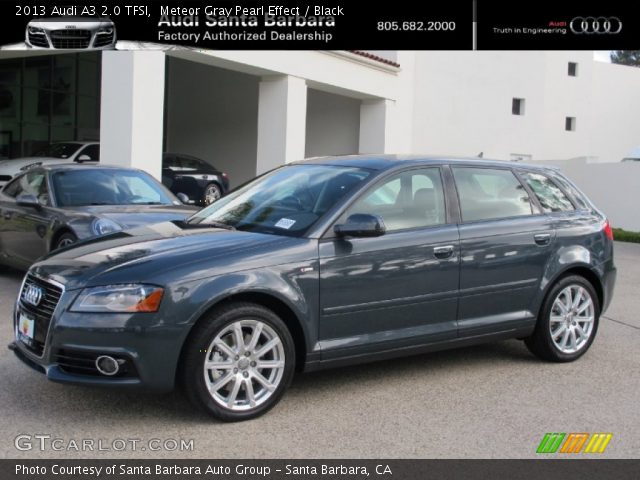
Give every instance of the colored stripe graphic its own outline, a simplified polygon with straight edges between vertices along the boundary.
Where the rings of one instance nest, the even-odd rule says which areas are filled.
[[[570,433],[567,437],[565,441],[560,450],[560,453],[580,453],[581,450],[584,444],[589,437],[589,433]]]
[[[612,433],[594,433],[591,438],[585,450],[585,453],[603,453],[608,445],[612,437]]]
[[[564,433],[546,433],[538,447],[535,453],[556,453],[560,445],[566,434]]]

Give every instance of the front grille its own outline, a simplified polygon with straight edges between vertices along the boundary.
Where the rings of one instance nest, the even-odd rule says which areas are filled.
[[[88,48],[91,40],[91,30],[69,29],[67,30],[54,30],[50,32],[51,41],[55,49],[81,49]]]
[[[49,44],[44,34],[37,34],[29,33],[28,35],[29,41],[32,46],[47,48],[49,48]]]
[[[12,178],[12,176],[6,175],[0,175],[0,182],[7,182],[11,180]]]
[[[95,361],[103,353],[97,353],[77,350],[63,349],[55,351],[54,360],[58,365],[61,370],[67,373],[78,375],[97,376],[108,378],[101,374],[96,368]],[[120,363],[120,371],[113,377],[136,377],[137,375],[133,362],[127,356],[109,354]]]
[[[113,32],[111,33],[101,33],[96,35],[93,46],[96,48],[103,47],[112,44],[114,39],[114,35]]]
[[[24,344],[28,349],[37,355],[42,356],[48,333],[50,322],[62,294],[63,290],[59,287],[28,273],[20,294],[19,307],[21,310],[34,319],[34,337],[31,345]],[[34,306],[28,303],[24,298],[27,289],[31,284],[41,288],[44,294],[38,305]]]

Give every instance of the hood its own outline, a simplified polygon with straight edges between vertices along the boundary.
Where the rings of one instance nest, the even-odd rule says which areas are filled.
[[[67,164],[71,162],[71,160],[51,157],[24,157],[22,158],[18,158],[0,161],[0,174],[13,176],[19,174],[22,168],[35,164]]]
[[[183,220],[197,211],[196,207],[184,205],[107,205],[101,206],[65,207],[65,211],[77,212],[79,214],[86,214],[100,218],[106,218],[115,222],[125,229],[130,229],[155,223],[167,222],[177,220]]]
[[[81,17],[58,17],[54,18],[47,18],[30,21],[29,26],[50,30],[65,29],[67,25],[73,25],[77,29],[93,30],[105,26],[112,26],[113,22],[108,19]]]
[[[184,228],[177,223],[167,222],[94,238],[57,251],[45,257],[31,267],[31,271],[45,278],[50,278],[64,285],[67,290],[97,285],[127,283],[162,283],[167,276],[186,280],[185,272],[195,276],[197,271],[204,271],[203,276],[211,274],[212,265],[216,267],[216,274],[225,271],[237,271],[257,266],[270,266],[279,260],[274,251],[285,249],[294,253],[296,245],[306,245],[310,240],[257,233],[225,230],[217,228]]]

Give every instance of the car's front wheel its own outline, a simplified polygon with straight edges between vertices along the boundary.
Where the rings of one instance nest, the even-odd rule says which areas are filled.
[[[215,183],[211,183],[205,187],[203,198],[204,205],[207,206],[214,202],[220,198],[221,198],[222,194],[221,188]]]
[[[66,232],[58,238],[55,244],[54,249],[55,250],[62,248],[67,247],[77,242],[77,236],[70,232]]]
[[[561,278],[549,291],[542,307],[534,333],[524,341],[532,353],[544,360],[559,362],[567,362],[575,360],[584,354],[589,348],[594,340],[598,328],[600,309],[598,297],[591,283],[581,276],[572,275]]]
[[[282,320],[271,311],[259,305],[247,303],[235,303],[216,310],[200,322],[188,340],[182,365],[182,379],[187,395],[192,402],[221,421],[238,421],[254,418],[264,413],[277,403],[290,383],[294,372],[295,360],[295,348],[290,332]]]

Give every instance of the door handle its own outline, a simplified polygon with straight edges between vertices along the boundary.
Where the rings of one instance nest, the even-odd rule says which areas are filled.
[[[551,234],[547,233],[540,233],[542,234],[538,234],[534,235],[534,240],[536,244],[544,246],[549,244],[551,239]]]
[[[446,245],[448,246],[435,247],[433,251],[436,258],[444,259],[452,256],[454,250],[454,246],[452,245]]]

